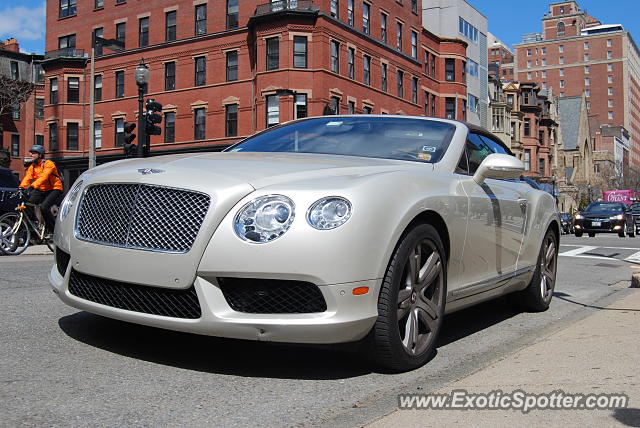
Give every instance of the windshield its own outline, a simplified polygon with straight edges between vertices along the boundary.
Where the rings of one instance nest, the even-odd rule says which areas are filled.
[[[382,158],[434,163],[441,159],[448,147],[455,130],[455,125],[449,123],[415,118],[407,118],[392,116],[386,117],[363,115],[358,117],[344,116],[326,116],[308,119],[273,128],[242,141],[226,150],[230,152],[290,152],[330,154]]]
[[[630,207],[632,211],[640,211],[640,203],[633,203]]]
[[[585,211],[588,212],[614,211],[615,212],[623,212],[623,208],[621,203],[603,202],[598,202],[596,203],[592,203],[588,205]]]

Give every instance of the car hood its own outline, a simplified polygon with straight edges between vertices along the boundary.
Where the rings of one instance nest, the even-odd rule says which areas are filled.
[[[276,184],[341,176],[364,176],[393,171],[412,166],[433,170],[433,165],[416,162],[334,155],[291,153],[224,152],[217,153],[174,155],[121,161],[103,165],[92,170],[88,174],[94,182],[136,182],[190,188],[206,187],[219,189],[245,184],[257,189]]]
[[[597,217],[610,216],[618,215],[624,213],[617,211],[594,211],[592,212],[586,212],[582,214],[585,218]]]

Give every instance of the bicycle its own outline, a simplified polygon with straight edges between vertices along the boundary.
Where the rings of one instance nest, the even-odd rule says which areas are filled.
[[[10,212],[0,216],[0,254],[13,255],[18,255],[23,253],[33,241],[34,244],[46,244],[51,251],[55,253],[55,246],[51,237],[47,236],[46,232],[44,219],[39,205],[29,203],[24,201],[24,192],[22,188],[11,194],[10,198],[18,197],[21,203],[15,208],[15,212]],[[38,222],[34,222],[27,214],[27,207],[33,207]]]

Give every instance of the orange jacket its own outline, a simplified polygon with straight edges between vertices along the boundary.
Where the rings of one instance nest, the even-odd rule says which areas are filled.
[[[50,160],[43,160],[37,165],[31,164],[27,170],[25,176],[20,184],[19,188],[26,188],[30,186],[37,190],[43,191],[56,190],[64,190],[62,181],[59,177],[59,173],[54,162]]]

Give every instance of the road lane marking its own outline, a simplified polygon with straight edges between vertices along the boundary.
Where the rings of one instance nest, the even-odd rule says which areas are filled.
[[[607,257],[587,255],[583,255],[581,254],[594,250],[600,247],[594,246],[582,246],[582,247],[564,252],[557,255],[562,256],[581,258],[597,259],[606,260],[618,260],[612,257]]]
[[[627,261],[633,262],[636,263],[640,263],[640,251],[639,251],[624,259]]]
[[[630,250],[637,250],[640,248],[636,247],[613,247],[599,246],[595,248],[613,249]],[[571,244],[560,244],[561,248],[562,246],[569,247],[584,247],[583,245]]]

